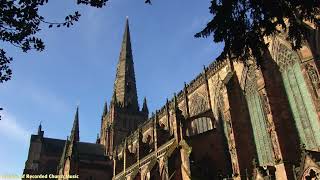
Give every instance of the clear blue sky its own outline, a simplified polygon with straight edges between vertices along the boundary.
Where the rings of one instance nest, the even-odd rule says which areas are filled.
[[[99,131],[101,114],[105,100],[109,103],[111,98],[126,16],[129,16],[130,27],[139,103],[141,107],[143,97],[147,96],[149,110],[154,111],[163,105],[167,97],[171,98],[173,94],[183,88],[183,83],[190,81],[203,70],[203,65],[209,65],[221,51],[222,45],[214,44],[212,38],[204,39],[196,39],[192,36],[206,25],[211,16],[208,9],[211,0],[194,1],[172,0],[153,0],[153,6],[145,5],[143,0],[113,0],[105,7],[101,9],[75,5],[75,1],[50,0],[48,4],[41,9],[41,14],[50,21],[63,20],[66,15],[78,10],[82,15],[79,21],[72,28],[49,29],[45,26],[39,34],[47,45],[44,52],[34,52],[24,53],[20,50],[1,42],[1,44],[14,59],[11,66],[14,74],[12,80],[0,85],[0,104],[5,110],[1,112],[3,119],[0,123],[0,174],[8,173],[21,174],[26,161],[31,133],[36,133],[40,120],[42,122],[46,137],[65,139],[70,133],[73,119],[77,104],[80,104],[80,141],[94,142]]]

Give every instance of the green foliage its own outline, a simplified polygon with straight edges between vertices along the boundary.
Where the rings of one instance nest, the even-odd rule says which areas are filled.
[[[207,37],[212,35],[214,42],[224,42],[225,46],[219,58],[224,58],[227,56],[241,57],[243,61],[247,60],[252,57],[255,57],[258,63],[262,60],[263,51],[267,48],[268,44],[265,43],[263,38],[266,36],[271,36],[280,32],[278,27],[280,27],[288,32],[288,39],[291,43],[293,50],[300,49],[302,41],[306,38],[307,32],[303,22],[304,20],[312,22],[319,25],[320,4],[320,0],[308,0],[304,1],[300,0],[220,0],[211,0],[210,13],[214,16],[203,30],[195,35],[195,37]],[[288,23],[284,21],[288,19]]]
[[[7,58],[5,54],[7,53],[1,49],[0,50],[0,83],[1,83],[10,79],[12,72],[8,65],[12,60],[12,58]]]
[[[288,38],[291,42],[293,49],[299,49],[307,34],[303,21],[307,20],[319,26],[320,18],[320,1],[318,0],[254,0],[212,0],[209,8],[213,18],[202,31],[196,34],[195,37],[208,37],[212,35],[214,42],[224,42],[225,46],[220,56],[222,58],[234,56],[239,57],[245,61],[253,56],[258,62],[261,61],[263,53],[268,45],[264,41],[264,36],[271,36],[279,32],[278,26],[288,32]],[[49,0],[0,0],[0,40],[19,48],[24,52],[31,50],[42,51],[45,49],[45,45],[41,38],[37,37],[37,33],[42,30],[39,28],[41,24],[47,24],[49,28],[71,27],[79,19],[80,15],[78,11],[65,17],[64,21],[60,22],[50,22],[44,17],[39,14],[39,8],[47,4]],[[11,78],[12,72],[9,65],[12,60],[12,57],[7,57],[4,49],[0,48],[0,83],[7,81]],[[105,6],[108,0],[77,0],[76,3],[101,8]],[[145,0],[145,4],[151,4],[151,0]],[[285,19],[289,21],[286,24]]]
[[[37,37],[37,33],[41,31],[40,26],[42,24],[47,24],[48,28],[57,27],[68,27],[72,26],[74,22],[79,20],[80,15],[78,11],[74,13],[65,17],[64,21],[58,23],[46,21],[46,18],[39,14],[39,8],[40,8],[48,3],[48,0],[0,0],[0,40],[3,42],[8,43],[20,49],[24,52],[28,52],[30,50],[43,51],[45,47],[44,43],[41,38]],[[10,62],[12,61],[12,57],[7,57],[6,53],[4,49],[0,48],[0,83],[10,80],[12,75],[12,72],[9,66]],[[108,0],[77,0],[77,4],[82,4],[92,6],[98,8],[105,6]],[[0,112],[2,109],[0,107]],[[1,121],[1,115],[0,118]]]
[[[40,26],[42,24],[47,24],[49,28],[56,27],[68,27],[72,26],[74,22],[79,20],[80,15],[78,11],[74,13],[65,17],[64,21],[59,23],[46,21],[46,18],[39,14],[39,8],[40,8],[48,3],[48,0],[0,0],[0,39],[1,41],[9,43],[14,46],[20,48],[23,52],[27,52],[32,49],[39,51],[43,51],[45,48],[44,42],[39,38],[35,34],[41,31]],[[4,49],[0,49],[0,83],[9,80],[11,77],[12,73],[9,67],[9,63],[12,61],[12,57],[7,57]],[[106,4],[107,0],[77,0],[77,4],[83,4],[88,5],[99,8],[103,7]]]

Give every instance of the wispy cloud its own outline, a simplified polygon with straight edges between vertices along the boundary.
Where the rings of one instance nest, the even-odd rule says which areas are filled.
[[[29,140],[30,134],[31,133],[27,131],[17,120],[12,114],[10,114],[6,111],[5,111],[1,113],[2,117],[2,119],[0,122],[0,135],[5,137],[7,138],[23,144],[23,145],[27,145]]]
[[[1,99],[4,99],[4,104],[0,104],[0,107],[2,107],[6,110],[10,109],[15,103],[15,109],[18,108],[24,109],[28,106],[30,107],[34,107],[34,109],[45,109],[51,113],[64,113],[68,111],[69,107],[67,103],[60,95],[38,82],[36,83],[32,81],[22,81],[18,79],[13,79],[5,86],[0,89],[0,95]]]
[[[39,87],[32,86],[34,87],[29,87],[29,89],[26,89],[26,95],[30,97],[33,102],[38,106],[42,107],[46,107],[52,112],[57,113],[61,113],[66,112],[69,108],[65,101],[64,101],[59,97],[55,94],[45,89],[42,89]]]

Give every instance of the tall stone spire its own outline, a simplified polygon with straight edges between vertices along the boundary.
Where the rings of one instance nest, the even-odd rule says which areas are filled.
[[[75,142],[76,142],[80,141],[79,134],[79,111],[78,113],[79,109],[78,107],[77,107],[75,116],[73,124],[73,127],[71,131],[70,141]]]
[[[121,47],[121,50],[118,64],[117,69],[116,77],[114,85],[114,92],[113,103],[115,98],[119,104],[132,110],[139,111],[138,102],[136,84],[135,77],[134,66],[132,53],[130,35],[129,24],[128,17],[126,20],[125,30]]]

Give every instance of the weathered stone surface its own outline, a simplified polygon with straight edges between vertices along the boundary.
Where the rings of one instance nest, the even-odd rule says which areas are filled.
[[[114,94],[109,107],[105,106],[101,121],[101,130],[96,144],[79,142],[79,125],[77,114],[71,136],[67,141],[44,138],[41,126],[37,135],[32,135],[28,159],[26,163],[25,172],[35,173],[47,171],[52,172],[58,169],[60,174],[66,174],[76,172],[87,179],[92,175],[97,179],[108,176],[112,173],[114,180],[127,178],[131,180],[152,179],[161,180],[220,179],[226,178],[239,179],[294,179],[319,178],[320,165],[320,87],[319,62],[316,58],[319,53],[318,39],[306,42],[300,50],[294,51],[289,48],[285,33],[265,39],[269,43],[269,47],[264,54],[264,60],[259,67],[251,60],[247,65],[236,59],[221,59],[212,63],[197,76],[171,99],[158,111],[149,118],[146,100],[141,111],[138,106],[137,94],[128,21],[127,20],[121,49],[114,88]]]

